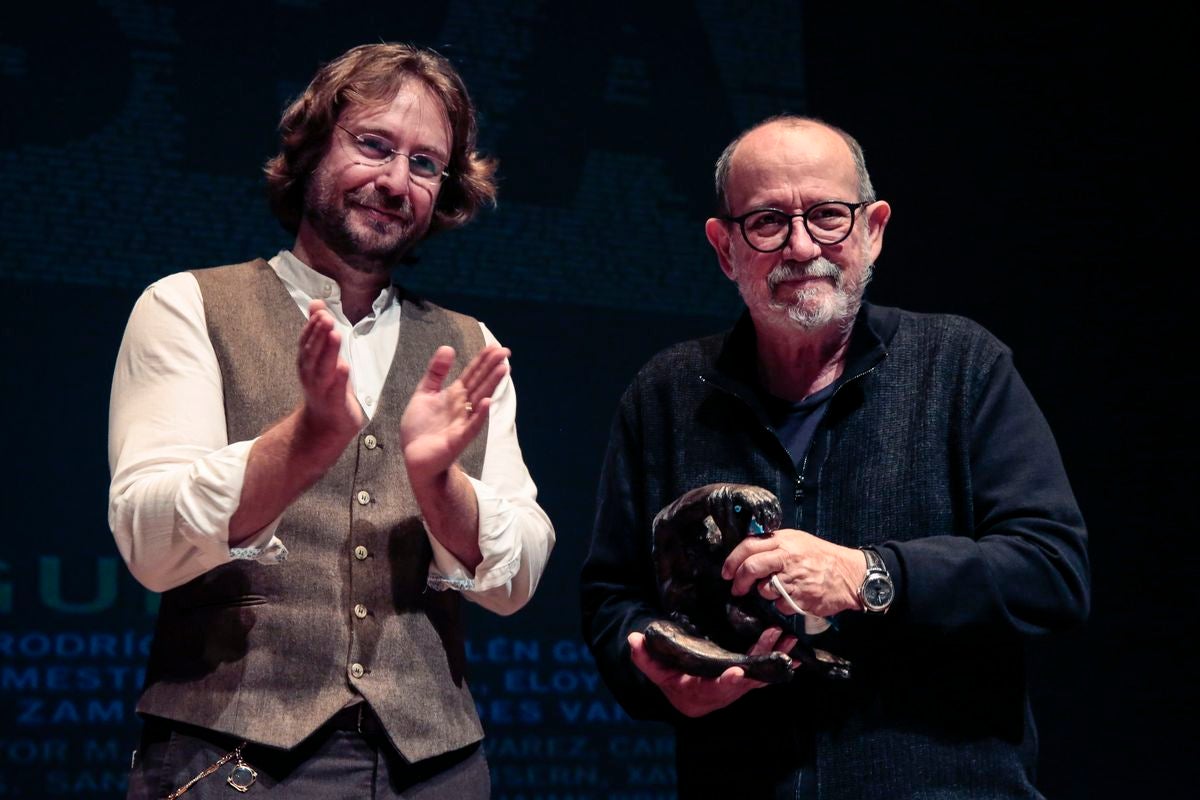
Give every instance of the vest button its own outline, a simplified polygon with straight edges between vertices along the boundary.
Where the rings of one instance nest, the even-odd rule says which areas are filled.
[[[354,615],[359,619],[363,619],[368,615],[368,611],[365,605],[361,604],[354,605],[353,611]]]
[[[364,446],[368,449],[374,449],[377,447],[378,441],[376,437],[372,434],[368,434],[363,437],[363,442]]]
[[[365,560],[369,554],[367,548],[364,546],[360,545],[355,547],[353,552],[356,559],[360,560]]]
[[[364,675],[365,671],[364,667],[359,663],[355,662],[350,665],[349,670],[349,674],[354,678],[360,678]]]
[[[362,490],[357,493],[356,497],[357,501],[360,505],[366,505],[370,502],[371,498],[369,492]]]

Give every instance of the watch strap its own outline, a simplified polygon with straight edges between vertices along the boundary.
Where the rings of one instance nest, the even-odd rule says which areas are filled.
[[[873,547],[861,547],[860,549],[864,554],[866,561],[868,573],[875,572],[880,572],[886,575],[889,574],[885,564],[879,553]]]

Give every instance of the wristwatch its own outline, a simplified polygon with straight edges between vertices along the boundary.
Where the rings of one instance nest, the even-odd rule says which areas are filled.
[[[877,551],[869,547],[861,548],[866,560],[867,573],[858,591],[859,599],[865,612],[876,614],[886,613],[894,599],[895,593],[894,585],[883,560]]]

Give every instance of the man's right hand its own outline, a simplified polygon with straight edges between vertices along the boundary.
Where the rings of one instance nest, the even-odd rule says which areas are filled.
[[[229,543],[235,545],[247,539],[279,517],[296,498],[324,475],[362,428],[365,419],[349,380],[349,365],[340,356],[340,336],[335,330],[333,317],[321,300],[313,300],[309,307],[309,318],[298,341],[297,370],[304,396],[302,404],[257,438],[248,456],[239,505],[229,522]]]
[[[646,648],[644,634],[633,632],[627,637],[634,665],[662,690],[670,703],[686,717],[699,717],[729,705],[750,691],[768,685],[762,682],[748,678],[740,667],[731,667],[716,678],[706,678],[687,674],[663,665],[654,659]],[[775,649],[787,651],[797,643],[793,636],[784,637],[780,628],[768,628],[749,651],[749,655],[763,655]]]
[[[312,300],[309,307],[309,318],[299,338],[297,357],[297,370],[305,398],[300,421],[304,435],[314,437],[319,441],[329,441],[339,452],[363,426],[364,416],[349,380],[350,366],[340,355],[340,336],[336,330],[334,320],[323,301]]]

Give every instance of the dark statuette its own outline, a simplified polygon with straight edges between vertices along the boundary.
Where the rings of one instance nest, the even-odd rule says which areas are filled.
[[[812,671],[829,678],[849,678],[850,663],[814,645],[822,637],[802,632],[828,627],[820,618],[810,618],[797,634],[798,642],[788,653],[778,652],[755,656],[745,654],[767,627],[780,624],[756,593],[734,598],[730,593],[731,581],[721,579],[720,570],[731,550],[747,536],[768,536],[781,525],[781,510],[777,498],[769,491],[750,485],[718,483],[691,490],[660,511],[653,520],[653,555],[662,606],[669,617],[651,622],[645,630],[647,648],[656,659],[688,674],[714,678],[733,666],[742,667],[748,677],[772,684],[789,680],[796,670]]]

